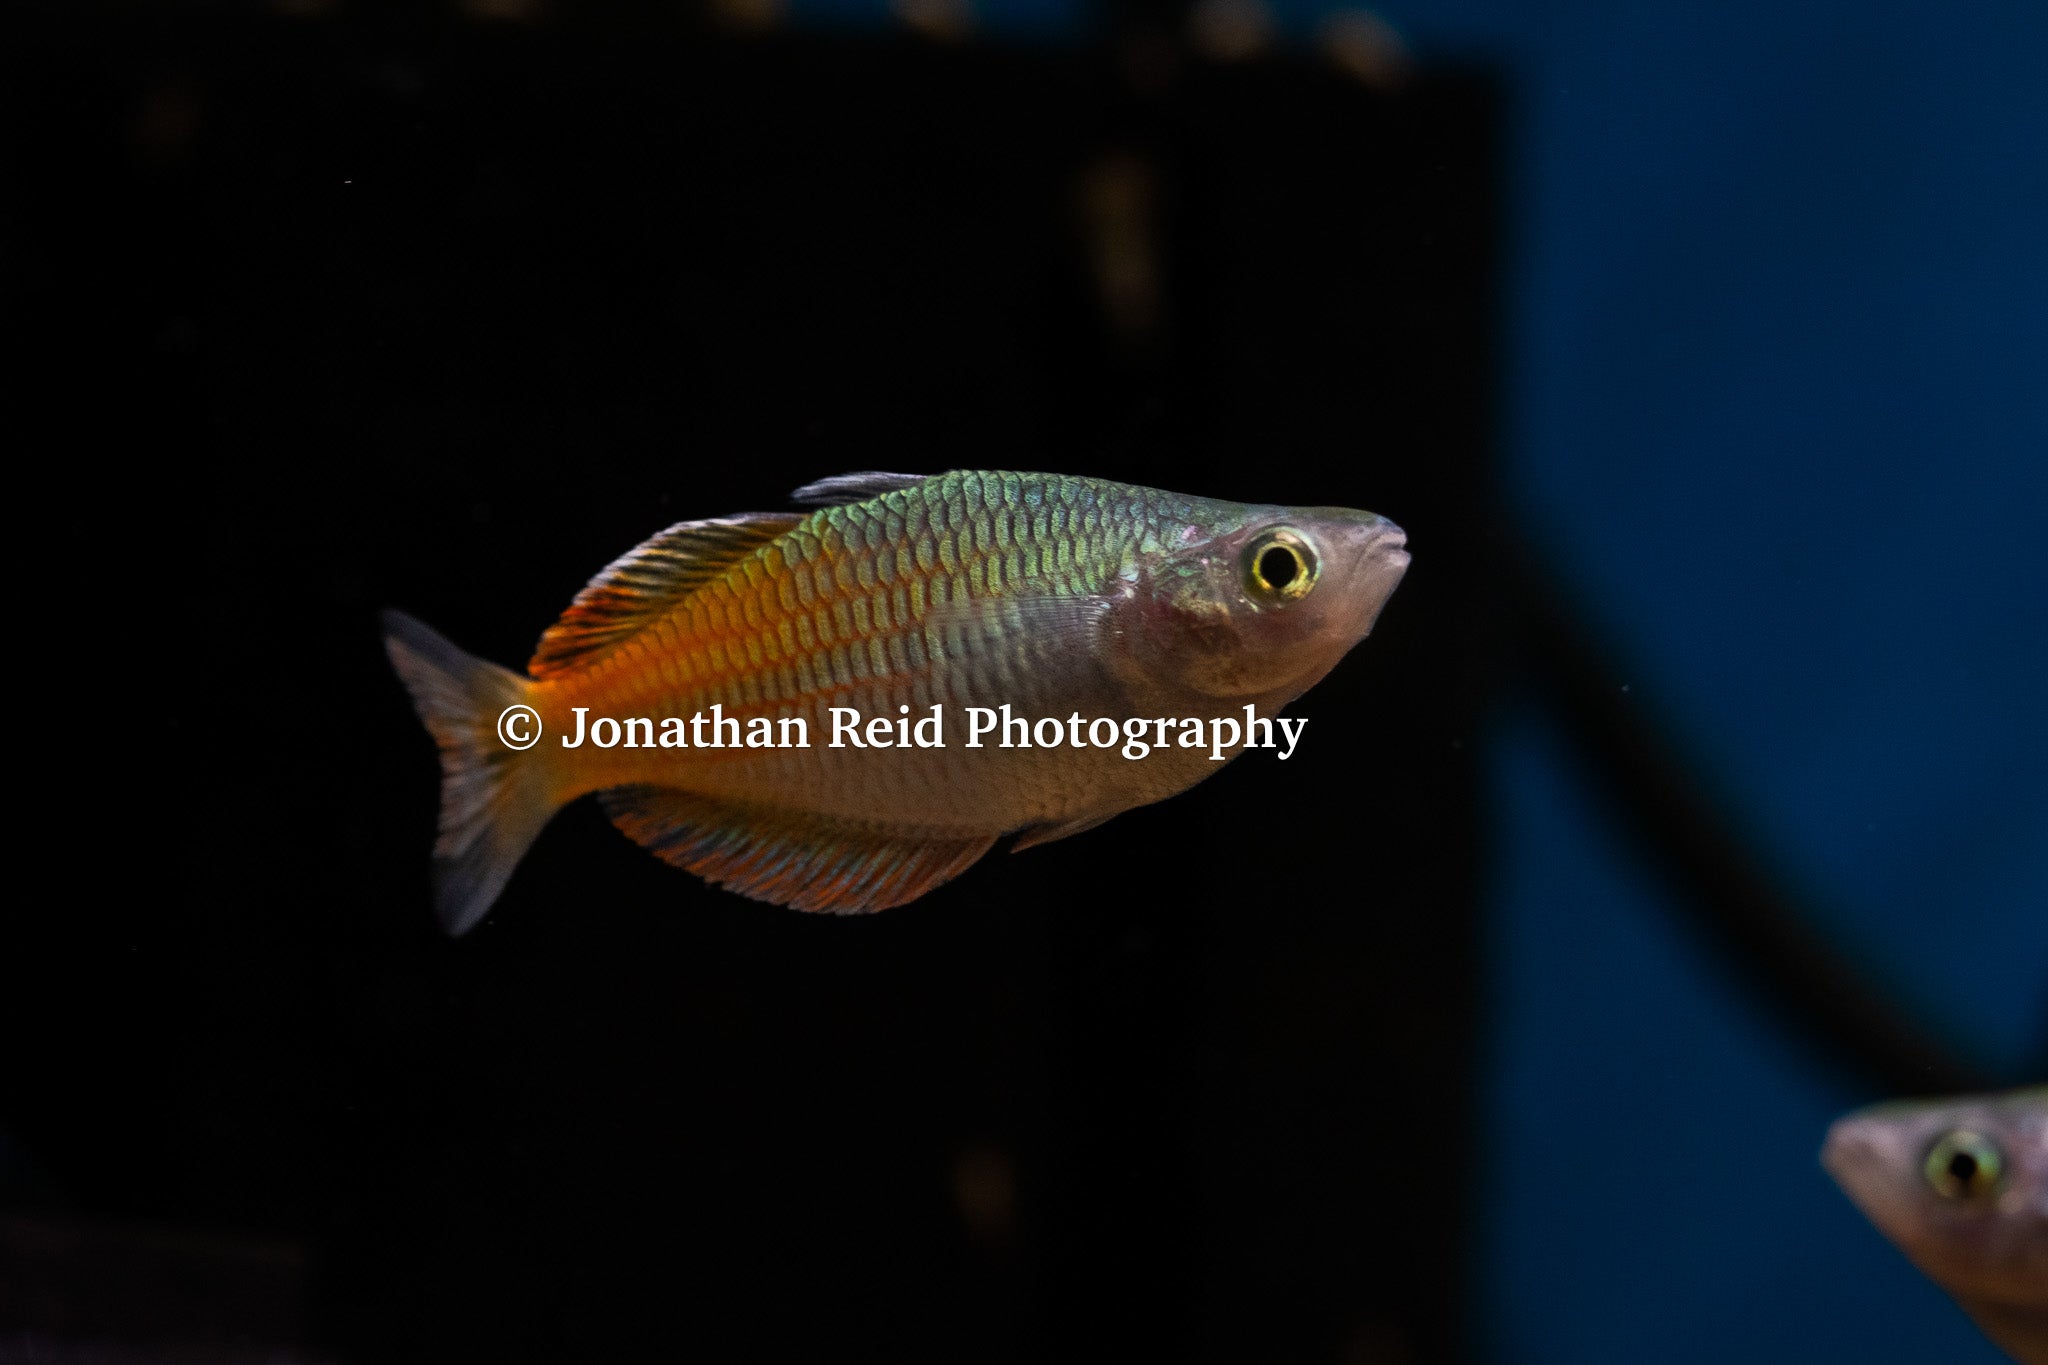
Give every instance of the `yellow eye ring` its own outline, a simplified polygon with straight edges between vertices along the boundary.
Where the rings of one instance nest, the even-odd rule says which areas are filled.
[[[1936,1193],[1946,1199],[1961,1201],[1983,1198],[1998,1187],[2003,1171],[2002,1154],[1993,1142],[1970,1130],[1956,1130],[1942,1136],[1929,1148],[1923,1167],[1925,1178]]]
[[[1247,591],[1256,599],[1279,603],[1297,601],[1308,593],[1319,575],[1319,560],[1310,542],[1293,528],[1275,527],[1260,534],[1247,545],[1244,560],[1244,580]]]

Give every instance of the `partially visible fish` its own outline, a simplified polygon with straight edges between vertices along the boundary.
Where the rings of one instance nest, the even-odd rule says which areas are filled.
[[[796,492],[816,512],[752,514],[674,525],[603,570],[541,639],[527,678],[471,657],[422,624],[397,612],[385,614],[386,650],[442,752],[442,810],[435,856],[437,911],[455,934],[481,919],[552,812],[583,793],[599,792],[614,823],[659,856],[745,895],[809,910],[866,911],[908,902],[966,870],[1006,833],[1020,848],[1081,832],[1123,811],[1182,791],[1219,768],[1220,751],[1166,743],[1141,758],[1095,746],[967,747],[958,728],[965,707],[1002,708],[1054,723],[1168,718],[1265,725],[1331,669],[1371,628],[1409,563],[1402,529],[1369,511],[1237,504],[1080,477],[958,471],[929,477],[868,472],[820,481]],[[749,745],[562,747],[599,718],[694,717],[714,710]],[[835,706],[894,725],[943,709],[956,727],[944,747],[825,748]],[[813,747],[753,747],[752,726],[806,724]],[[537,724],[549,741],[523,750],[500,741],[500,715],[523,707],[518,739]]]
[[[1917,1266],[1950,1293],[1994,1342],[2025,1365],[2048,1365],[2048,1086],[2037,1086],[2001,1095],[1884,1103],[1844,1117],[1831,1127],[1820,1158],[1848,1196]]]

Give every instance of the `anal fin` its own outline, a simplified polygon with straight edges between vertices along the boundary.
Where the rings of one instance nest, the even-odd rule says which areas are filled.
[[[611,788],[600,795],[606,812],[621,830],[664,860],[744,896],[802,910],[857,914],[909,903],[965,871],[992,847],[994,835],[942,836],[924,839],[816,817],[731,805],[672,788],[642,785]]]

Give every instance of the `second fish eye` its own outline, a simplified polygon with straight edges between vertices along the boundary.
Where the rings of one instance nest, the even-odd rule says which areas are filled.
[[[1319,566],[1313,548],[1304,536],[1290,528],[1278,527],[1265,532],[1251,542],[1245,554],[1245,579],[1247,588],[1255,598],[1279,602],[1298,600],[1310,590],[1318,574]]]
[[[2002,1171],[2002,1157],[1997,1147],[1984,1137],[1967,1130],[1957,1130],[1944,1135],[1930,1147],[1923,1168],[1925,1177],[1936,1193],[1947,1199],[1962,1201],[1985,1196],[1998,1184]]]

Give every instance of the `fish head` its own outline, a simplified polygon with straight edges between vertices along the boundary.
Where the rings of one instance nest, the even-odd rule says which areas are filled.
[[[1852,1201],[1926,1273],[1960,1299],[2008,1305],[2048,1305],[2048,1086],[2004,1096],[1879,1104],[1838,1120],[1830,1129],[1821,1154],[1822,1163]]]
[[[1283,704],[1307,690],[1368,634],[1409,564],[1405,533],[1395,523],[1373,513],[1341,508],[1238,507],[1234,514],[1184,528],[1181,544],[1138,564],[1123,641],[1130,660],[1152,678],[1209,699]]]

